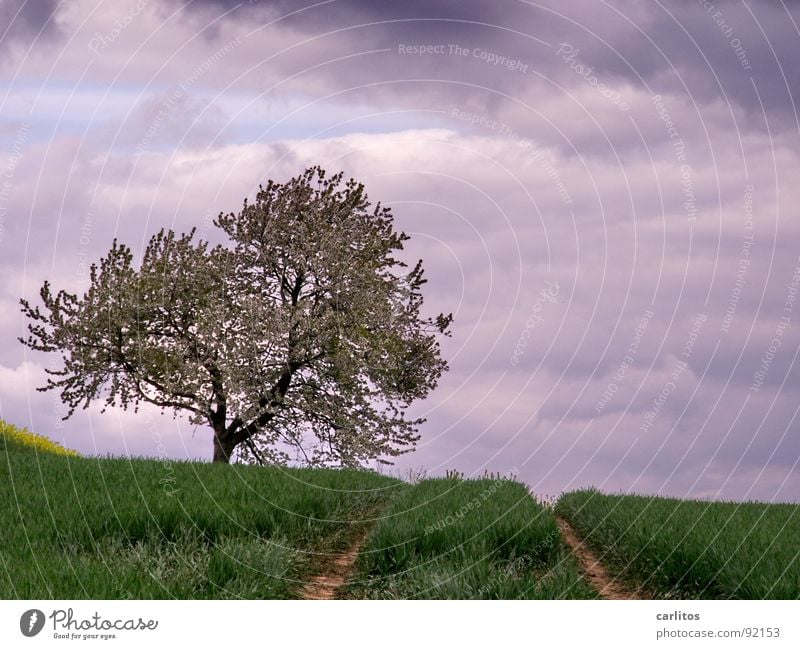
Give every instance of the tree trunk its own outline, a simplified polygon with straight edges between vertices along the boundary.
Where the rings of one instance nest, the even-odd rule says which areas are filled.
[[[215,431],[213,442],[213,462],[216,463],[220,462],[225,463],[230,463],[230,458],[236,445],[231,438],[224,437],[224,430],[221,435]]]

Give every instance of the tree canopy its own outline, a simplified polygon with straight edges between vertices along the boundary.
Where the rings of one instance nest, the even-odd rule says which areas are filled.
[[[131,249],[115,240],[106,256],[91,267],[89,288],[82,296],[54,290],[46,281],[40,292],[43,307],[21,300],[22,311],[29,319],[29,335],[19,340],[34,350],[61,353],[64,366],[48,370],[48,382],[39,390],[59,390],[68,410],[66,417],[104,396],[105,404],[137,409],[142,402],[189,415],[193,423],[209,425],[213,431],[214,461],[228,462],[234,454],[244,461],[356,466],[374,458],[381,462],[414,448],[422,419],[408,419],[407,407],[433,390],[448,364],[441,356],[439,335],[448,335],[452,315],[422,316],[424,274],[421,260],[411,268],[395,257],[410,237],[395,230],[390,208],[370,204],[362,184],[314,167],[283,184],[270,181],[237,213],[220,213],[213,223],[227,236],[227,243],[214,246],[197,238],[195,229],[183,235],[164,229],[151,238],[137,267]]]

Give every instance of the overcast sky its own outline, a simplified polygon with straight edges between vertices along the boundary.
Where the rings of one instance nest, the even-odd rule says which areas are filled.
[[[143,409],[139,414],[93,407],[62,423],[57,394],[36,392],[51,358],[33,354],[15,340],[24,329],[18,298],[34,299],[44,279],[73,292],[84,285],[86,266],[103,255],[116,235],[141,252],[143,242],[162,227],[203,229],[210,215],[236,210],[267,178],[283,181],[316,163],[364,181],[371,199],[393,206],[397,226],[410,234],[409,258],[424,258],[429,279],[426,306],[455,315],[452,338],[443,343],[451,368],[434,394],[414,411],[428,418],[418,449],[398,460],[397,469],[513,472],[541,494],[592,485],[602,489],[710,498],[800,501],[799,345],[800,341],[800,118],[800,3],[785,1],[597,1],[326,1],[0,0],[0,417],[51,437],[84,453],[211,458],[211,431]]]

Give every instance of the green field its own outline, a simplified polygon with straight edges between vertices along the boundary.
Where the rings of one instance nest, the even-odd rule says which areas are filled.
[[[285,469],[140,460],[72,458],[46,453],[0,453],[0,501],[4,503],[0,525],[0,597],[4,599],[237,598],[292,598],[308,574],[317,570],[325,555],[348,546],[361,521],[395,493],[400,482],[368,471]]]
[[[553,509],[537,501],[521,483],[506,479],[467,480],[456,476],[411,484],[370,471],[323,469],[289,469],[145,459],[84,458],[26,430],[0,426],[0,498],[5,505],[0,516],[0,596],[4,599],[181,599],[212,598],[283,599],[299,597],[312,575],[329,574],[335,558],[365,539],[346,583],[334,594],[353,599],[590,599],[598,597],[558,530],[556,516],[566,519],[614,577],[659,598],[800,599],[800,505],[715,503],[640,496],[608,496],[591,489],[564,494]]]
[[[800,505],[780,504],[703,502],[640,496],[609,496],[593,490],[582,490],[562,496],[556,507],[557,513],[567,519],[603,562],[625,581],[645,587],[658,597],[674,598],[739,599],[800,599]]]
[[[584,582],[560,535],[553,514],[535,501],[522,484],[506,480],[432,479],[405,488],[402,495],[394,500],[368,538],[356,565],[357,572],[345,594],[351,598],[494,599],[516,599],[595,598],[598,594]]]
[[[0,597],[5,599],[294,598],[310,576],[325,570],[326,560],[349,547],[371,525],[371,532],[344,596],[379,598],[592,598],[597,594],[584,583],[558,533],[552,514],[534,501],[523,485],[506,480],[428,480],[414,486],[370,471],[269,468],[144,460],[81,458],[8,446],[0,461],[0,496],[6,504],[0,522]]]

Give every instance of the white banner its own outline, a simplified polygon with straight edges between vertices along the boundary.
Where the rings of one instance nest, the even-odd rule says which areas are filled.
[[[696,646],[733,647],[800,647],[800,602],[782,601],[519,601],[497,602],[345,601],[126,601],[0,601],[0,647],[138,647],[154,648],[207,647],[223,641],[227,647],[307,647],[315,649],[344,646],[349,648],[472,647],[483,649],[508,646],[581,646],[589,648]]]

